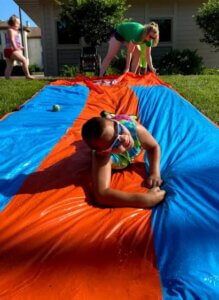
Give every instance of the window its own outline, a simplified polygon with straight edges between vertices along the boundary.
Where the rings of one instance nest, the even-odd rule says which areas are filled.
[[[69,31],[68,26],[66,23],[59,21],[57,23],[57,32],[58,44],[79,44],[79,39],[80,37],[77,31]]]
[[[0,31],[0,46],[2,44],[1,33]]]
[[[172,19],[168,18],[162,18],[158,19],[152,19],[150,20],[155,22],[159,25],[160,37],[160,42],[163,42],[168,43],[172,42]]]

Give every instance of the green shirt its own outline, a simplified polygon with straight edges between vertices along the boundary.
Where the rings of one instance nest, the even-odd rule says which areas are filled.
[[[135,22],[127,22],[119,24],[116,28],[116,30],[123,39],[128,42],[138,43],[141,41],[143,32],[144,31],[144,27],[142,24]]]
[[[144,44],[149,47],[152,47],[153,45],[153,40],[152,39],[148,41],[145,40],[145,42],[144,40],[142,44]]]

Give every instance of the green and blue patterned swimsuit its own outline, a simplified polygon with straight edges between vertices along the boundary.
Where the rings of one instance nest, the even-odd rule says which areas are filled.
[[[123,153],[112,153],[111,155],[112,165],[112,169],[123,169],[127,167],[135,158],[135,157],[139,155],[142,149],[140,141],[137,134],[136,127],[136,122],[130,116],[126,115],[119,115],[112,118],[116,120],[128,129],[131,134],[134,141],[134,147]]]

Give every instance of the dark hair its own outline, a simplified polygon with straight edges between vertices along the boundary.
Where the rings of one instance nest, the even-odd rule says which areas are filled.
[[[8,23],[9,24],[7,25],[12,26],[16,23],[16,21],[20,19],[15,15],[13,15],[9,18]]]
[[[106,119],[101,117],[94,117],[90,119],[83,125],[81,133],[82,133],[82,136],[85,141],[90,141],[92,138],[97,139],[101,137],[105,128],[106,124]]]

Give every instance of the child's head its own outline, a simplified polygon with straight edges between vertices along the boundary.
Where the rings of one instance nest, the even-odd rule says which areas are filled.
[[[134,142],[132,137],[130,133],[127,128],[122,125],[117,121],[101,117],[94,117],[85,123],[82,128],[82,136],[84,140],[88,145],[91,149],[95,150],[99,153],[103,154],[116,153],[121,153],[126,151],[134,146]]]
[[[19,28],[20,26],[20,22],[19,18],[15,15],[13,15],[9,18],[8,23],[8,24],[10,27],[14,27]]]
[[[153,47],[157,46],[157,45],[159,42],[159,28],[157,23],[153,22],[150,23],[145,25],[144,28],[143,40],[144,40],[149,37],[149,39],[153,39]]]

